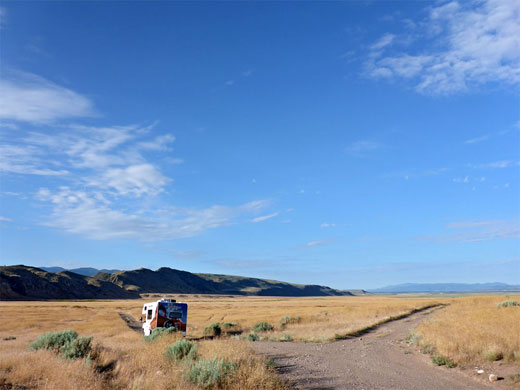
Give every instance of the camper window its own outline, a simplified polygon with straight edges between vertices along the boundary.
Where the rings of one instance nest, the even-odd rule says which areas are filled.
[[[153,312],[150,308],[147,313],[147,320],[151,320],[152,318],[152,312]]]

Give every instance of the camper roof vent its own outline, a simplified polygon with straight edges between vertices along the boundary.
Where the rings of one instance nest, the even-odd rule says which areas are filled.
[[[175,303],[177,301],[174,299],[166,299],[164,298],[160,300],[163,302]]]

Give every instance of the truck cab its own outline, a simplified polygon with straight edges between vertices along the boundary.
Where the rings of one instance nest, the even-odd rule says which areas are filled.
[[[186,303],[178,302],[172,299],[160,299],[159,301],[147,303],[143,305],[142,314],[143,323],[142,327],[145,335],[149,336],[154,329],[163,327],[168,328],[172,327],[186,335],[188,305]]]

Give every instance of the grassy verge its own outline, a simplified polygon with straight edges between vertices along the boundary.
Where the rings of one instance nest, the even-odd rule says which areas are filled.
[[[439,312],[429,320],[421,323],[415,331],[420,337],[423,348],[428,347],[436,351],[439,356],[443,356],[457,364],[474,364],[487,361],[502,361],[520,364],[520,306],[510,303],[516,301],[512,300],[503,301],[503,297],[468,297],[454,300],[450,306]]]

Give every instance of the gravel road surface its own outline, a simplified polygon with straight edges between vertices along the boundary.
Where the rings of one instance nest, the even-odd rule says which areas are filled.
[[[417,313],[403,319],[390,322],[379,327],[373,331],[362,336],[326,344],[294,342],[259,342],[251,343],[255,351],[273,359],[280,374],[296,389],[311,389],[330,390],[334,389],[379,390],[476,390],[503,388],[500,383],[486,383],[484,377],[478,379],[472,370],[451,369],[434,366],[428,356],[417,352],[415,348],[407,345],[404,339],[417,324],[431,315],[431,310]]]

